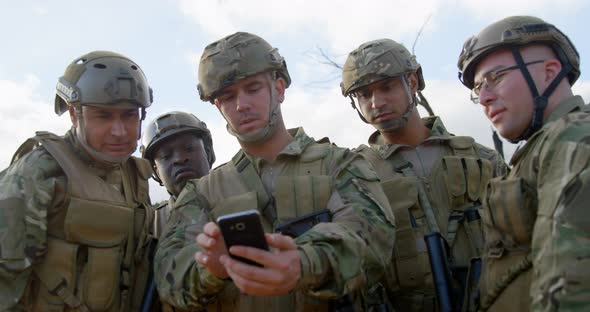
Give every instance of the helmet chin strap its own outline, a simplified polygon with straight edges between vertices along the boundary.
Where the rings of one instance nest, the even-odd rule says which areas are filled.
[[[276,91],[271,80],[270,76],[267,76],[267,80],[270,86],[271,94],[270,100],[269,121],[263,128],[252,131],[247,133],[241,134],[239,133],[231,126],[226,117],[222,114],[223,117],[226,121],[226,128],[229,133],[233,136],[237,138],[240,142],[247,143],[260,143],[264,142],[273,135],[276,131],[277,127],[277,123],[280,113],[280,107]]]
[[[129,155],[123,156],[113,156],[103,153],[99,152],[89,145],[87,141],[87,136],[81,107],[76,107],[75,110],[78,124],[75,130],[76,136],[81,145],[84,149],[93,159],[106,166],[113,166],[122,163],[127,160],[128,160],[132,153],[129,153]]]
[[[406,110],[403,115],[391,119],[381,123],[371,124],[381,132],[392,133],[403,127],[407,124],[409,118],[415,108],[417,103],[416,98],[412,95],[405,74],[400,76],[405,91],[408,99],[408,104]],[[356,110],[359,116],[365,123],[369,123],[356,106],[353,99],[350,95],[351,103],[352,107]]]
[[[527,140],[543,126],[543,118],[544,112],[548,104],[549,97],[554,91],[563,78],[565,78],[572,68],[571,63],[562,64],[562,69],[549,85],[542,95],[540,95],[533,79],[523,59],[518,47],[512,47],[511,51],[519,68],[525,79],[533,97],[534,103],[534,112],[531,121],[529,125],[520,136],[515,139],[508,139],[512,143],[517,143],[523,140]]]

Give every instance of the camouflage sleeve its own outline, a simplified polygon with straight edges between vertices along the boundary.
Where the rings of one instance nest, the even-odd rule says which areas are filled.
[[[391,260],[395,232],[392,214],[376,174],[367,161],[358,157],[336,175],[335,189],[328,203],[328,208],[333,214],[331,223],[319,223],[296,240],[299,248],[302,261],[302,276],[297,287],[309,295],[322,299],[331,299],[350,293],[377,282],[382,275],[385,267]]]
[[[555,137],[546,141],[539,157],[538,204],[538,213],[532,237],[532,255],[533,269],[531,291],[533,311],[590,311],[590,214],[588,210],[590,199],[590,130],[590,117],[584,119],[574,123]]]
[[[225,282],[212,275],[203,267],[197,264],[194,258],[195,253],[202,248],[196,243],[196,235],[202,231],[203,227],[209,220],[208,213],[203,213],[204,200],[196,194],[196,185],[191,180],[185,187],[171,210],[170,218],[164,229],[155,255],[154,264],[155,279],[160,297],[165,301],[177,308],[186,309],[203,309],[223,287]]]
[[[54,159],[42,150],[35,150],[25,157],[20,159],[0,174],[0,311],[17,310],[16,303],[22,296],[32,270],[32,265],[40,261],[45,253],[46,246],[47,210],[56,202],[55,193],[56,187],[65,185],[65,178]]]

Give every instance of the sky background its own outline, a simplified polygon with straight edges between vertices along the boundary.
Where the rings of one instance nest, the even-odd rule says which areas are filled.
[[[308,134],[318,139],[327,136],[340,146],[355,147],[365,142],[374,129],[360,120],[340,91],[340,71],[323,63],[318,49],[322,49],[333,60],[342,64],[350,51],[367,41],[382,38],[390,38],[402,43],[411,50],[415,38],[424,22],[428,21],[413,51],[422,67],[426,84],[424,93],[437,115],[441,116],[449,131],[458,135],[470,135],[484,145],[492,146],[491,125],[478,106],[469,101],[469,92],[457,79],[456,61],[464,41],[490,23],[510,15],[534,15],[554,24],[570,37],[581,55],[581,76],[573,90],[590,101],[590,41],[586,39],[589,27],[590,1],[580,0],[485,0],[426,0],[408,1],[386,0],[340,1],[194,0],[119,0],[87,1],[83,0],[17,1],[0,0],[0,139],[0,168],[6,168],[15,149],[36,131],[45,129],[62,135],[72,125],[66,113],[59,118],[54,113],[55,84],[67,65],[77,57],[93,50],[110,50],[129,56],[143,69],[154,92],[154,103],[148,110],[147,122],[166,112],[176,110],[191,112],[207,123],[213,135],[217,166],[229,160],[239,148],[236,140],[225,131],[225,122],[214,106],[199,100],[196,87],[198,59],[206,45],[236,31],[252,32],[266,39],[285,57],[293,81],[281,106],[287,127],[303,126]],[[164,188],[153,182],[151,186],[152,201],[156,202],[169,197]],[[516,146],[505,142],[504,147],[508,158]]]

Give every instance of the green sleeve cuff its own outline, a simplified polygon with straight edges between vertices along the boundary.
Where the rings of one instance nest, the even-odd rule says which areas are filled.
[[[297,289],[313,289],[315,285],[318,285],[321,281],[326,272],[327,268],[322,264],[322,257],[316,250],[313,246],[309,245],[299,245],[298,250],[300,255],[301,271],[301,276],[299,280],[297,285]]]
[[[200,272],[199,277],[201,286],[205,293],[211,294],[212,293],[216,293],[220,291],[224,286],[226,281],[218,278],[213,275],[205,268],[198,268]],[[200,267],[197,263],[194,267]]]

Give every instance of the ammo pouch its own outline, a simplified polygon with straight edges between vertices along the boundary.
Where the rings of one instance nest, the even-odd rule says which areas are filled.
[[[509,247],[513,245],[530,244],[532,232],[536,218],[534,209],[537,205],[537,198],[535,190],[530,186],[521,178],[495,178],[490,181],[485,206],[482,217],[485,225],[495,229],[503,234],[504,238],[496,237],[498,238],[491,237],[487,240],[494,239],[502,239],[505,247]]]
[[[529,305],[525,303],[513,304],[517,296],[529,296],[530,280],[532,275],[530,253],[531,234],[536,218],[534,209],[537,205],[537,198],[535,190],[523,179],[509,176],[502,178],[495,178],[490,181],[482,215],[483,224],[486,229],[486,259],[480,283],[482,291],[481,308],[485,310],[493,305],[493,309],[504,309],[512,305],[519,309]],[[511,291],[505,292],[511,284]]]
[[[430,287],[434,286],[424,278],[430,270],[428,256],[425,244],[423,238],[426,233],[424,231],[425,227],[417,224],[424,225],[424,214],[418,203],[418,196],[415,177],[397,177],[392,179],[382,182],[383,189],[390,203],[396,222],[396,242],[393,253],[393,261],[394,266],[387,275],[388,283],[394,289],[408,289],[425,287],[428,282]]]

